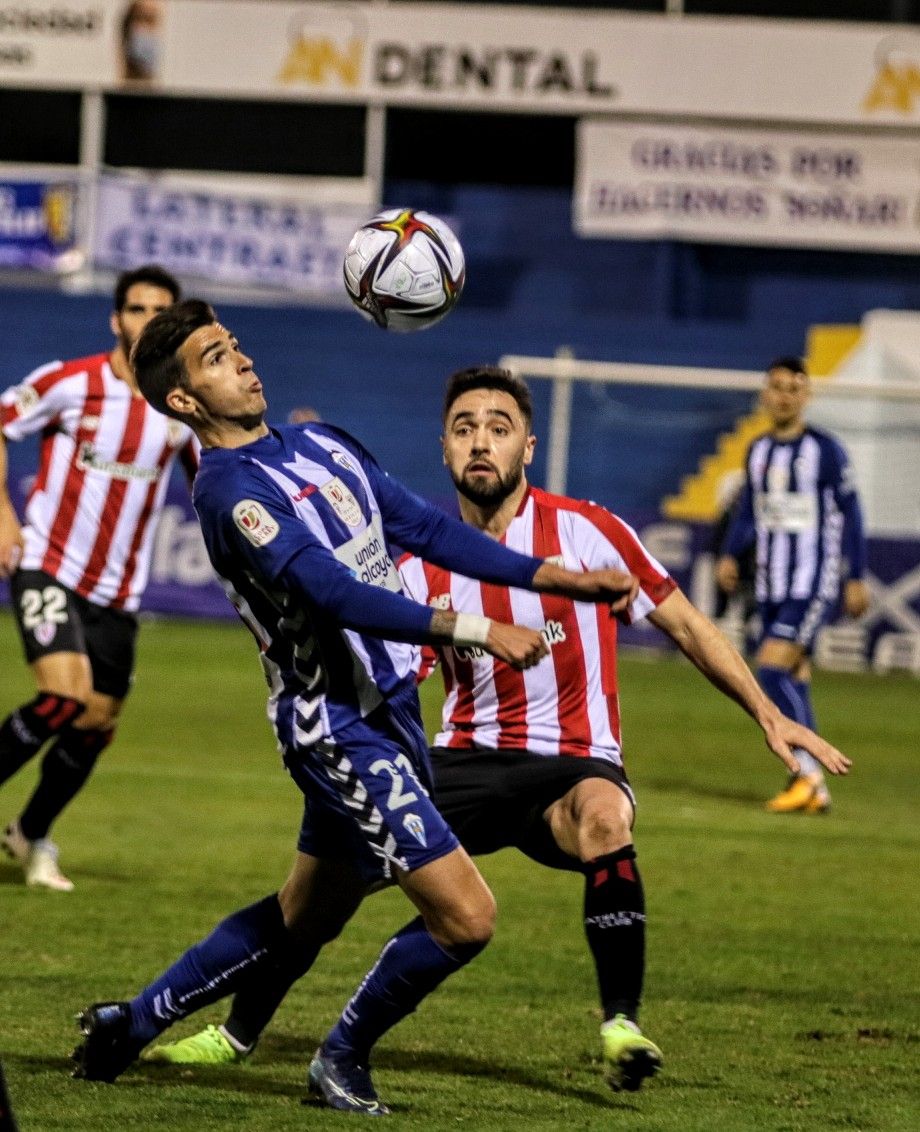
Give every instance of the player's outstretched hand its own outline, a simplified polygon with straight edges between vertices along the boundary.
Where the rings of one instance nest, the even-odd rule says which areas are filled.
[[[10,502],[0,502],[0,578],[9,578],[18,566],[24,546],[22,531],[17,516]]]
[[[490,654],[519,670],[533,667],[550,651],[540,631],[492,620],[484,647]]]
[[[630,573],[614,569],[603,569],[579,573],[544,561],[534,576],[534,588],[541,592],[553,593],[579,601],[609,604],[613,614],[628,614],[629,609],[638,594],[640,586],[639,579]]]
[[[739,564],[733,556],[724,555],[717,560],[715,572],[715,579],[718,586],[725,594],[732,594],[737,590],[740,578]]]
[[[851,760],[813,731],[778,713],[776,718],[765,725],[764,730],[767,743],[771,750],[781,759],[792,773],[798,773],[800,768],[792,748],[801,747],[816,758],[828,772],[834,775],[846,775],[852,764]]]

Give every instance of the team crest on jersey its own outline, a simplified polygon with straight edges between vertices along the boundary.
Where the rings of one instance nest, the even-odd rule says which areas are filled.
[[[98,429],[102,419],[97,415],[86,414],[82,417],[79,423],[79,427],[82,432],[93,432]]]
[[[33,634],[37,642],[43,647],[48,647],[51,643],[56,635],[57,627],[55,623],[48,621],[42,621],[33,629]]]
[[[37,391],[31,385],[25,384],[18,387],[15,394],[15,404],[17,411],[20,415],[25,415],[35,408],[40,403],[40,397]]]
[[[341,520],[351,527],[356,527],[362,524],[363,517],[359,503],[353,494],[339,477],[334,477],[319,489]]]
[[[418,815],[410,813],[405,815],[403,819],[403,826],[419,843],[423,847],[427,847],[427,839],[424,824]]]
[[[166,425],[166,432],[167,442],[170,447],[176,448],[182,443],[185,433],[185,427],[181,422],[168,417]]]
[[[252,499],[243,499],[234,506],[232,513],[234,523],[247,539],[256,547],[263,547],[272,541],[277,535],[280,529],[279,524],[262,505]]]
[[[345,453],[340,450],[332,450],[330,454],[333,461],[347,471],[355,474],[357,470],[354,463]]]
[[[428,602],[429,606],[436,609],[445,610],[450,609],[451,603],[451,597],[450,593],[443,593],[431,597]]]

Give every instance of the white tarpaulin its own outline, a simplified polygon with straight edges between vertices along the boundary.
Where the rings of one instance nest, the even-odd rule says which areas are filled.
[[[574,210],[575,229],[584,236],[683,239],[696,241],[875,250],[911,253],[920,252],[920,141],[912,138],[716,127],[703,129],[686,126],[630,124],[588,120],[579,125]]]

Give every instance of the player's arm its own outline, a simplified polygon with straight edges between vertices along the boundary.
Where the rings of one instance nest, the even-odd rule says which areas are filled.
[[[844,611],[851,617],[859,617],[867,611],[870,603],[869,591],[864,579],[866,564],[866,543],[862,510],[853,479],[852,467],[842,447],[833,449],[834,467],[832,471],[835,499],[843,517],[842,553],[847,563],[848,575],[843,588]]]
[[[431,505],[385,474],[372,459],[363,465],[370,476],[389,537],[425,560],[460,574],[495,584],[558,595],[581,601],[608,604],[614,613],[626,612],[637,594],[639,583],[630,573],[613,569],[604,569],[578,573],[542,560],[518,553]]]
[[[386,639],[418,644],[451,644],[482,647],[491,654],[519,668],[531,667],[549,651],[538,631],[474,615],[430,608],[389,590],[360,581],[321,544],[305,544],[285,565],[279,577],[289,591],[300,595],[309,605],[322,611],[345,627]]]
[[[15,570],[21,557],[24,544],[20,523],[8,491],[8,464],[5,438],[0,427],[0,578],[8,578]]]
[[[726,593],[732,593],[737,589],[740,579],[739,561],[754,543],[756,536],[755,518],[753,508],[753,493],[748,475],[739,494],[724,542],[724,551],[717,560],[715,574],[717,585]]]
[[[763,691],[742,657],[720,630],[692,604],[680,590],[675,590],[648,615],[653,624],[667,634],[698,669],[717,689],[740,705],[761,727],[768,746],[794,774],[800,769],[793,753],[793,747],[801,747],[813,755],[831,774],[846,774],[852,762],[843,754],[809,729],[784,716]]]
[[[293,598],[333,619],[337,625],[382,638],[416,644],[439,644],[478,645],[517,668],[530,667],[548,653],[546,643],[536,630],[504,624],[473,615],[435,610],[382,587],[362,582],[299,520],[286,497],[251,479],[245,483],[217,483],[212,491],[196,492],[195,502],[210,555],[216,567],[226,557],[245,564],[250,573],[273,591],[282,586]]]

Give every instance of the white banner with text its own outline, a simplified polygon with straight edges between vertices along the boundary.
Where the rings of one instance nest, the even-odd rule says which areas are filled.
[[[697,241],[920,253],[920,139],[720,127],[702,129],[678,125],[621,124],[594,119],[579,123],[573,217],[576,232],[588,237],[669,238]]]
[[[141,177],[102,176],[98,190],[93,258],[97,265],[120,270],[153,260],[186,278],[195,277],[238,286],[262,286],[294,290],[310,298],[344,296],[342,277],[344,251],[356,228],[368,218],[368,209],[358,205],[336,206],[255,194],[174,187]]]
[[[248,96],[326,102],[430,105],[543,113],[619,113],[845,124],[911,124],[920,121],[920,28],[907,25],[739,19],[467,4],[297,2],[249,0],[0,0],[0,86],[149,90],[220,97]]]

